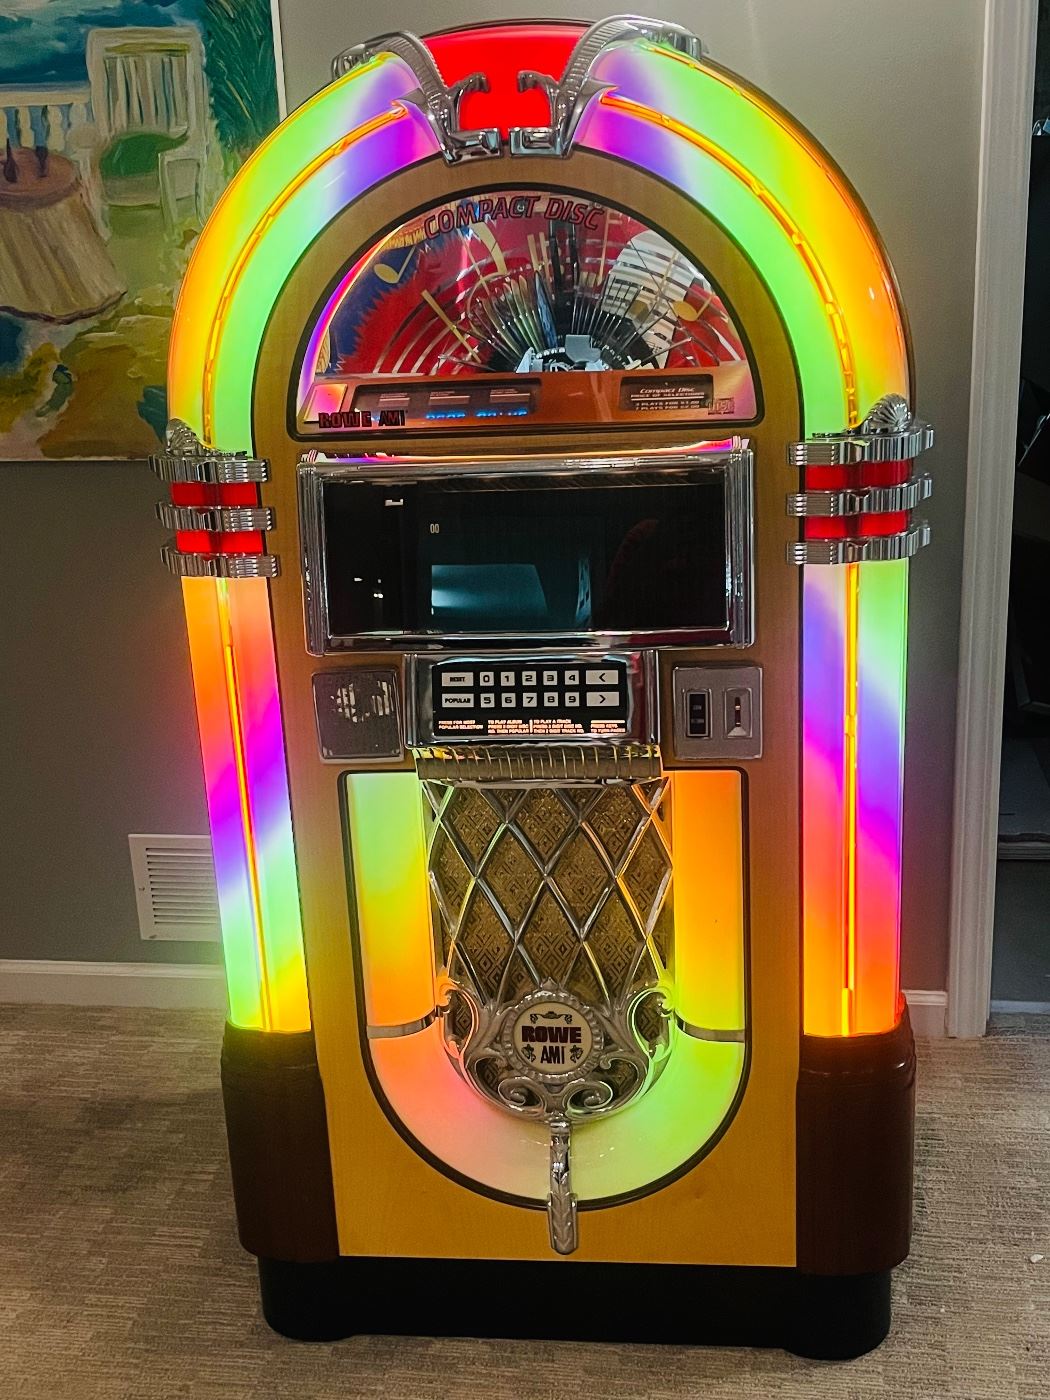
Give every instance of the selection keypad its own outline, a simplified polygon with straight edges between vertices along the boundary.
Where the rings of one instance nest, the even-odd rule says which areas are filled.
[[[630,711],[628,667],[623,660],[585,667],[573,662],[549,662],[541,666],[527,660],[516,662],[505,660],[497,664],[456,661],[434,665],[431,675],[434,734],[495,739],[572,737],[580,734],[619,736],[626,735]]]

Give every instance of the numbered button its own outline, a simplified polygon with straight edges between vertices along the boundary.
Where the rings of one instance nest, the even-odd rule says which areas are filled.
[[[491,692],[481,693],[480,700],[480,707],[483,709],[491,709],[495,707],[495,695]]]
[[[577,691],[570,691],[565,694],[565,704],[567,708],[577,708],[580,704],[580,693]]]
[[[555,670],[545,670],[542,674],[542,682],[544,686],[554,686],[558,684],[559,680],[559,673]]]
[[[556,707],[559,702],[559,696],[557,691],[545,691],[543,697],[544,707],[551,708]]]
[[[527,670],[522,672],[521,677],[521,683],[525,686],[535,686],[537,683],[537,672],[533,670]]]
[[[479,675],[478,679],[480,686],[493,686],[495,683],[495,676],[493,671],[482,671]]]
[[[525,692],[522,697],[522,704],[523,708],[537,708],[537,692]]]
[[[564,684],[567,686],[575,686],[579,685],[579,670],[567,670],[564,674]]]
[[[515,673],[512,671],[500,671],[500,685],[504,687],[514,686],[515,682]]]
[[[515,708],[517,701],[516,695],[512,692],[505,692],[501,694],[501,704],[504,709],[508,709]]]

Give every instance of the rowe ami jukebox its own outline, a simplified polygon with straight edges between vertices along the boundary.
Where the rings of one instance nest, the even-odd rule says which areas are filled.
[[[892,270],[864,207],[825,151],[769,98],[712,62],[680,27],[627,15],[595,23],[504,23],[430,37],[389,34],[338,57],[333,82],[288,118],[241,171],[201,234],[179,300],[170,361],[171,428],[155,468],[169,484],[167,566],[182,579],[230,992],[222,1072],[242,1243],[259,1259],[265,1316],[289,1336],[331,1337],[362,1330],[759,1341],[814,1355],[853,1355],[879,1342],[889,1325],[889,1274],[909,1248],[914,1055],[898,960],[908,560],[929,538],[914,512],[931,488],[914,463],[933,435],[912,413],[908,333]]]

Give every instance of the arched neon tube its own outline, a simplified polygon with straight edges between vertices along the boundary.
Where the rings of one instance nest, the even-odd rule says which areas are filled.
[[[842,176],[813,140],[768,100],[725,71],[646,42],[616,45],[600,58],[593,75],[610,87],[586,112],[577,133],[580,146],[653,172],[676,187],[728,230],[761,275],[780,311],[798,364],[806,433],[852,427],[879,396],[909,392],[906,336],[891,273],[868,220]],[[889,1029],[898,1015],[900,820],[907,565],[868,564],[805,570],[803,624],[803,845],[805,1028],[812,1033],[836,1035]],[[240,449],[251,444],[251,388],[266,321],[299,257],[339,211],[378,181],[437,154],[436,139],[418,110],[402,101],[417,81],[399,58],[381,54],[317,95],[291,116],[246,164],[215,211],[195,250],[179,300],[169,363],[170,408],[213,446]],[[482,69],[528,41],[529,25],[492,28],[431,41],[439,63],[454,50],[457,64]],[[515,124],[510,109],[493,115],[500,126]]]

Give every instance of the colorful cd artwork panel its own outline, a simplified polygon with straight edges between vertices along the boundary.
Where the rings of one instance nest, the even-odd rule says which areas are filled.
[[[742,335],[713,283],[688,255],[635,215],[577,194],[551,190],[506,189],[441,204],[400,225],[350,266],[329,298],[307,344],[299,392],[300,428],[394,427],[424,421],[511,416],[587,416],[580,387],[546,385],[547,376],[606,376],[612,371],[618,382],[588,396],[600,416],[660,412],[747,421],[756,414],[756,387]],[[458,409],[455,395],[419,383],[434,379],[481,380],[477,390],[463,389]],[[498,414],[484,384],[506,378],[506,394],[518,413]],[[536,380],[536,392],[519,385],[528,402],[511,395],[517,378]]]

